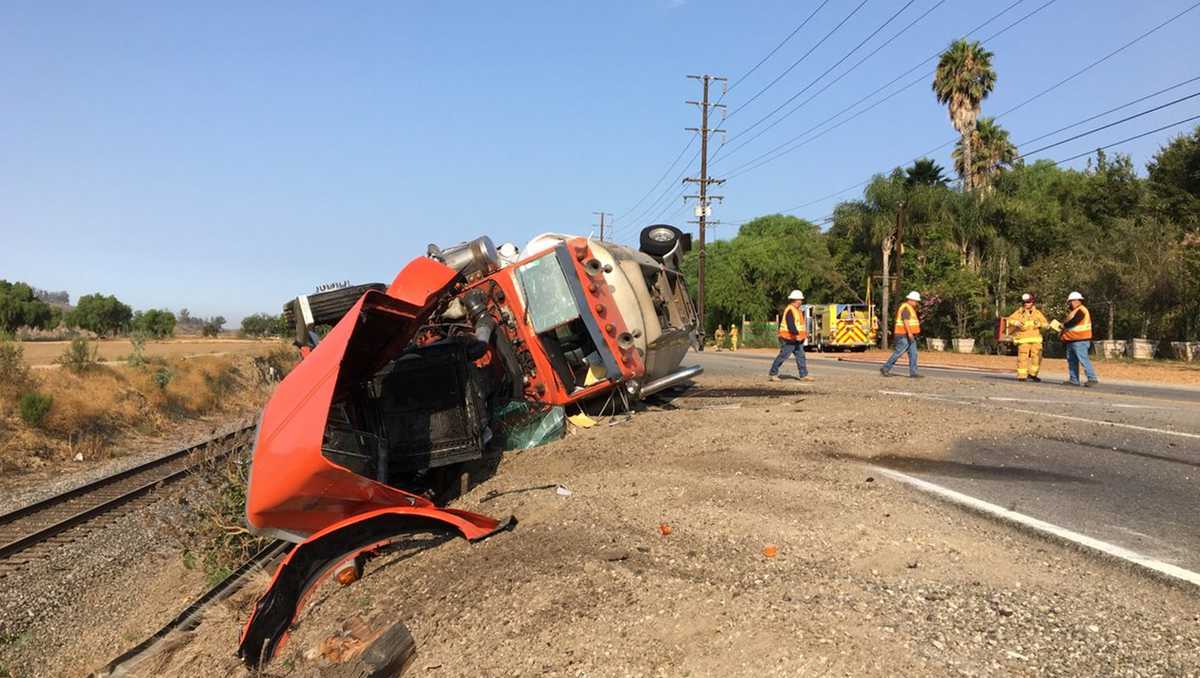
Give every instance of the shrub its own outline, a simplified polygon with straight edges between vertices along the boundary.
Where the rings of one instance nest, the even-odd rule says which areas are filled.
[[[32,383],[32,377],[30,369],[23,359],[23,347],[19,344],[7,339],[0,339],[0,390],[9,390],[18,391],[26,388]]]
[[[237,371],[234,366],[223,366],[213,373],[206,372],[203,377],[211,398],[213,405],[219,408],[227,397],[237,385],[236,375]]]
[[[76,374],[82,374],[95,368],[98,364],[98,347],[94,345],[85,338],[78,337],[73,339],[64,353],[58,360],[59,363]]]
[[[130,337],[131,347],[131,352],[127,357],[127,363],[131,366],[136,367],[140,367],[145,365],[147,361],[144,351],[144,347],[146,339],[146,335],[139,331],[135,331]]]
[[[285,320],[281,315],[273,315],[262,313],[258,313],[247,316],[242,320],[240,334],[244,336],[255,337],[282,336],[288,336],[290,332]]]
[[[154,381],[160,390],[165,390],[172,380],[174,376],[174,371],[164,365],[154,372]]]
[[[20,397],[19,404],[19,413],[22,420],[30,426],[40,426],[49,412],[53,403],[53,397],[36,392],[29,392]]]
[[[191,490],[182,500],[192,519],[177,527],[180,540],[185,547],[184,560],[186,565],[200,565],[212,583],[220,581],[248,558],[268,544],[271,539],[252,535],[245,526],[245,489],[248,481],[249,461],[244,454],[234,454],[226,457],[209,460],[196,467],[192,473],[200,491]]]

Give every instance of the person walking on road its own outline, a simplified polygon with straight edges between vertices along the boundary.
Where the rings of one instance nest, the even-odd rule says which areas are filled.
[[[1018,381],[1040,382],[1039,373],[1043,347],[1042,330],[1050,324],[1041,311],[1036,308],[1034,295],[1026,293],[1021,296],[1022,306],[1006,319],[1018,351],[1017,376]]]
[[[918,369],[918,354],[917,341],[920,334],[920,324],[918,312],[918,304],[921,300],[921,295],[916,291],[911,291],[897,310],[893,329],[894,333],[895,350],[880,369],[881,374],[885,377],[891,376],[890,372],[901,355],[907,353],[909,374],[909,378],[919,378]]]
[[[1090,312],[1083,303],[1083,295],[1076,290],[1068,295],[1068,312],[1063,322],[1060,337],[1066,349],[1069,381],[1063,384],[1080,386],[1080,366],[1082,365],[1087,380],[1084,386],[1091,387],[1100,384],[1088,354],[1092,337],[1092,328]]]
[[[805,313],[802,308],[804,296],[800,290],[792,290],[788,298],[789,302],[778,325],[778,336],[780,351],[772,364],[769,373],[769,381],[780,381],[779,370],[788,357],[794,354],[801,381],[814,381],[808,374],[804,347],[807,336]]]

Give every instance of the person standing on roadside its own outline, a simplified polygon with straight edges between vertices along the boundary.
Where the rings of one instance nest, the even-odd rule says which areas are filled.
[[[1034,295],[1026,293],[1021,296],[1022,306],[1006,318],[1009,328],[1018,352],[1017,371],[1017,381],[1042,382],[1037,373],[1039,373],[1043,347],[1042,330],[1049,325],[1046,317],[1036,308]]]
[[[895,350],[885,363],[880,369],[881,374],[885,377],[891,376],[890,372],[901,355],[908,353],[909,378],[919,378],[918,369],[918,354],[917,341],[920,334],[920,322],[918,312],[918,304],[921,300],[921,295],[916,291],[911,291],[906,297],[905,301],[897,308],[893,330],[894,334]]]
[[[723,348],[726,333],[722,325],[718,325],[714,333],[715,351],[720,352]]]
[[[780,351],[769,370],[769,381],[780,381],[779,370],[788,357],[794,354],[801,382],[815,380],[808,375],[804,345],[807,337],[806,320],[803,308],[804,294],[799,290],[792,290],[788,298],[789,302],[784,311],[778,326],[778,336]]]
[[[1089,387],[1099,385],[1098,379],[1088,355],[1092,337],[1092,328],[1090,312],[1083,303],[1083,295],[1076,290],[1068,295],[1068,312],[1063,322],[1060,337],[1064,343],[1068,365],[1068,380],[1064,385],[1081,386],[1079,373],[1081,364],[1088,380],[1082,385]]]
[[[732,352],[736,352],[738,348],[739,334],[738,325],[735,323],[731,325],[729,332],[730,344],[730,349]]]

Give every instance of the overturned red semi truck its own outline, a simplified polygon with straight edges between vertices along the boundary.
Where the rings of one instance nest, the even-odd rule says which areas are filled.
[[[460,475],[464,467],[503,451],[494,414],[519,406],[529,418],[561,406],[580,406],[619,399],[622,405],[687,381],[701,372],[700,367],[680,367],[688,349],[698,344],[696,316],[679,267],[691,239],[670,225],[644,228],[639,249],[577,236],[546,234],[534,238],[517,257],[504,261],[486,236],[444,250],[431,245],[427,255],[410,261],[389,285],[373,284],[296,298],[285,307],[304,358],[276,389],[259,422],[247,495],[247,520],[253,532],[295,542],[244,629],[238,653],[251,666],[273,657],[309,590],[327,574],[348,562],[356,563],[405,534],[432,532],[455,533],[475,542],[514,523],[439,505],[438,498]],[[333,325],[321,339],[316,330],[320,325]]]

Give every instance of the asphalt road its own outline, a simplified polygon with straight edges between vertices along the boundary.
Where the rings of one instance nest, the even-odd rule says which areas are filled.
[[[880,465],[1192,571],[1200,572],[1200,404],[1200,390],[1144,384],[1103,385],[1089,389],[1051,384],[1016,383],[1015,376],[959,370],[922,369],[926,378],[916,382],[904,376],[881,377],[876,364],[840,362],[825,356],[809,356],[810,373],[825,385],[841,376],[878,379],[878,392],[894,399],[934,401],[956,407],[979,408],[983,416],[1009,416],[1050,420],[1062,434],[1019,437],[1001,443],[972,441],[968,430],[947,457],[936,461],[880,460]],[[766,374],[772,357],[764,354],[693,353],[693,361],[705,366],[706,373],[720,375]],[[795,367],[789,362],[782,373],[794,373]]]

